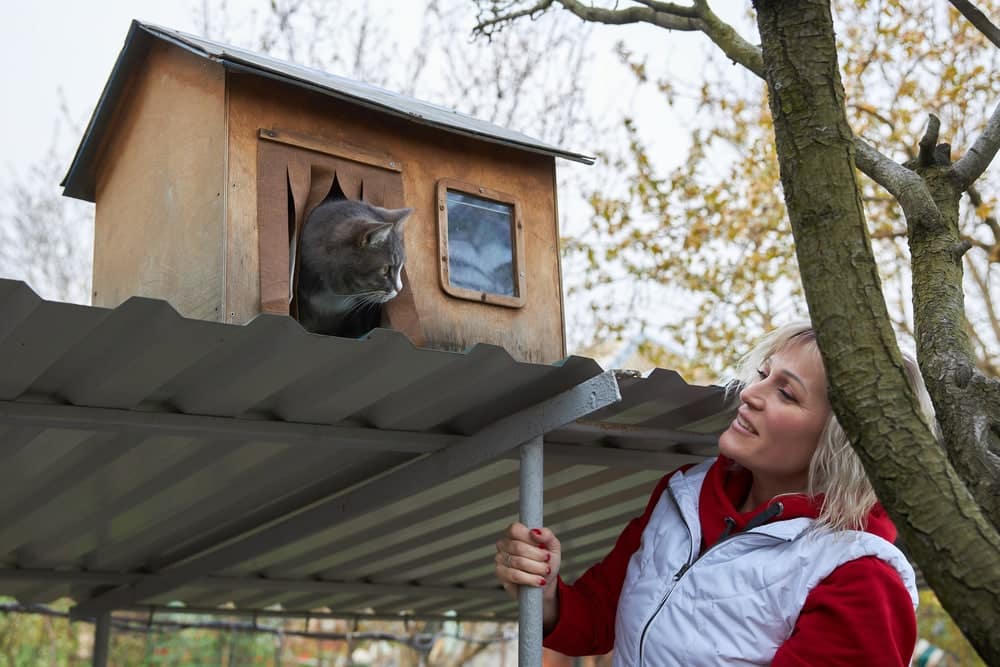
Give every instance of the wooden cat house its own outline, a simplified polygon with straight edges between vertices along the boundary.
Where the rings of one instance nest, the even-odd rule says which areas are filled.
[[[556,156],[587,163],[593,160],[441,107],[230,46],[135,21],[65,179],[64,194],[96,203],[93,304],[113,308],[134,295],[167,299],[183,316],[241,324],[261,313],[294,315],[295,238],[310,210],[337,187],[346,197],[389,208],[413,207],[405,232],[406,259],[401,292],[383,307],[382,325],[405,332],[417,346],[463,351],[475,343],[501,344],[518,361],[553,362],[565,356],[555,165]]]

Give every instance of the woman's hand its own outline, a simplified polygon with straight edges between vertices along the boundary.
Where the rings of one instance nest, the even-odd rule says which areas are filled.
[[[506,591],[516,599],[517,587],[523,585],[543,588],[543,620],[547,632],[551,630],[558,618],[557,580],[561,561],[561,544],[550,529],[544,528],[530,529],[522,523],[514,523],[507,528],[502,538],[496,542],[495,573]]]

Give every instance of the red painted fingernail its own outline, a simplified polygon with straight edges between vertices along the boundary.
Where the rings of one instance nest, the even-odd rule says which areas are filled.
[[[551,573],[551,567],[549,566],[547,566],[546,571],[546,575],[550,575]]]
[[[545,586],[546,584],[546,579],[542,578],[540,580],[540,584],[541,586]]]
[[[537,535],[541,536],[541,530],[536,528],[537,529],[531,529],[531,533]]]
[[[545,562],[550,562],[551,558],[551,553],[547,553],[545,558]]]

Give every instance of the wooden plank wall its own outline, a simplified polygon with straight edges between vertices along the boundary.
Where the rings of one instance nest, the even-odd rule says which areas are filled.
[[[143,67],[137,69],[120,100],[110,138],[97,159],[94,283],[93,305],[115,307],[132,295],[165,298],[184,316],[221,321],[223,304],[225,180],[226,132],[224,72],[222,66],[155,40]]]
[[[560,267],[552,158],[458,136],[270,80],[230,72],[228,79],[228,205],[226,213],[226,321],[244,323],[260,312],[259,261],[256,217],[257,153],[258,131],[263,128],[287,131],[318,138],[323,144],[340,143],[389,154],[401,162],[406,204],[416,210],[406,229],[407,271],[426,347],[464,351],[476,343],[500,344],[517,360],[549,363],[565,357]],[[440,286],[435,183],[442,178],[457,179],[516,196],[523,210],[527,272],[526,300],[523,308],[511,308],[454,298],[446,294]]]

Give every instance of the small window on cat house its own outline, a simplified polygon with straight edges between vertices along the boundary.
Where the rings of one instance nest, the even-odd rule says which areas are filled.
[[[518,202],[511,195],[451,179],[440,179],[437,190],[440,255],[440,277],[443,290],[451,296],[502,306],[520,308],[525,304],[525,277],[526,267],[524,257],[523,228]]]

